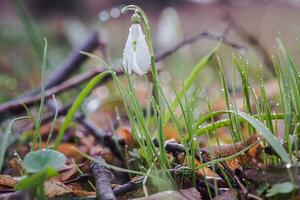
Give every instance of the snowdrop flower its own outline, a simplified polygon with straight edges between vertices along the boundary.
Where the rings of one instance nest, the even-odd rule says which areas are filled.
[[[133,70],[134,72],[141,76],[145,74],[148,70],[150,68],[151,58],[150,54],[145,37],[140,24],[140,18],[138,14],[134,14],[132,17],[132,24],[129,30],[129,34],[128,37],[123,54],[123,65],[125,70],[130,74],[131,74]]]

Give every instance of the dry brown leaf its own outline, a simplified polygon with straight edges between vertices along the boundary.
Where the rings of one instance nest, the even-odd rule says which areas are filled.
[[[48,180],[50,181],[46,181],[44,184],[45,193],[48,198],[53,198],[55,197],[68,195],[72,194],[72,190],[65,185],[63,183],[52,180]]]
[[[0,175],[0,186],[3,186],[12,188],[16,185],[16,181],[12,176],[8,175]]]
[[[181,136],[179,134],[177,129],[175,128],[177,127],[175,127],[170,124],[169,123],[166,127],[165,125],[164,132],[164,133],[166,140],[175,139],[176,142],[179,143],[181,142]]]
[[[78,153],[78,149],[74,144],[70,143],[62,143],[59,145],[57,150],[62,153],[66,156],[70,158],[76,158],[81,156]]]
[[[128,145],[128,149],[134,149],[132,148],[136,147],[136,143],[132,135],[131,131],[129,127],[121,127],[117,129],[116,128],[115,134],[116,138],[123,139],[124,139],[126,145]]]
[[[12,172],[11,174],[14,176],[22,176],[24,171],[22,166],[20,162],[22,161],[18,161],[16,157],[13,158],[9,161]]]
[[[198,170],[197,169],[197,173],[202,175],[205,176],[217,177],[219,176],[208,167],[206,166],[202,168]],[[196,166],[200,166],[201,164],[201,162],[199,160],[195,160],[195,162]]]
[[[58,176],[51,179],[52,180],[54,180],[62,182],[69,180],[72,178],[74,178],[77,174],[77,170],[74,164],[71,164],[67,166],[63,169],[61,169],[59,170],[59,174]]]
[[[96,192],[87,191],[82,188],[79,184],[75,183],[70,183],[72,184],[68,184],[67,187],[71,189],[72,193],[72,195],[79,197],[88,196],[96,196]]]
[[[219,147],[217,146],[211,148],[211,150],[212,154],[219,158],[223,157],[227,157],[235,154],[239,152],[253,144],[258,141],[259,138],[257,134],[250,136],[245,142],[241,142],[236,144],[227,145],[223,145]],[[233,170],[239,168],[240,166],[257,164],[257,160],[259,160],[259,156],[262,150],[262,146],[258,143],[251,148],[245,153],[240,155],[234,159],[232,160],[226,161],[227,164],[229,168]]]

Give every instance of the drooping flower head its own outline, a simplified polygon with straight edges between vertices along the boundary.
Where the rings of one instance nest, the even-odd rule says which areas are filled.
[[[140,24],[140,17],[136,12],[132,17],[132,24],[129,30],[129,33],[128,37],[123,54],[123,65],[125,70],[130,74],[131,74],[133,70],[134,72],[141,76],[148,72],[149,67],[150,69],[151,58],[148,46],[145,37]]]

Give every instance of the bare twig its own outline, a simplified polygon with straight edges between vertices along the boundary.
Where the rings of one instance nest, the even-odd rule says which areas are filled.
[[[112,189],[111,182],[113,176],[111,171],[106,166],[105,160],[102,157],[98,156],[97,155],[96,160],[100,162],[93,162],[91,165],[92,172],[96,182],[96,191],[98,200],[115,200],[116,198],[114,194]],[[99,164],[102,163],[103,163],[103,165]]]
[[[57,94],[56,95],[74,88],[75,87],[80,84],[85,82],[102,71],[104,70],[100,69],[95,69],[87,72],[74,77],[66,81],[61,84],[51,88],[45,91],[45,99],[46,99],[50,98],[53,94]],[[30,96],[20,99],[13,100],[6,103],[1,104],[0,107],[0,113],[4,114],[4,112],[12,111],[17,112],[21,109],[23,109],[23,107],[22,103],[26,105],[27,106],[31,106],[36,103],[40,102],[40,96],[41,95],[37,94],[36,95]]]
[[[227,45],[235,49],[242,50],[246,50],[246,47],[245,47],[227,39],[224,35],[225,32],[227,35],[227,30],[226,28],[224,32],[220,34],[216,34],[206,31],[200,33],[181,42],[175,46],[171,49],[157,56],[156,57],[156,61],[160,61],[160,60],[164,59],[172,54],[178,50],[183,47],[194,43],[200,40],[201,39],[208,39],[212,40],[219,41],[222,39],[223,39],[223,44]]]
[[[132,191],[138,190],[137,189],[142,187],[143,183],[144,177],[140,177],[140,178],[130,181],[125,184],[122,185],[118,187],[113,190],[114,194],[118,197]]]

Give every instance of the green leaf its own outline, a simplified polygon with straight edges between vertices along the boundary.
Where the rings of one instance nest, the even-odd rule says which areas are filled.
[[[38,187],[46,180],[52,177],[54,177],[58,175],[57,171],[52,167],[48,167],[43,170],[43,171],[36,174],[35,174],[28,176],[24,176],[16,186],[16,189],[22,190],[29,189],[34,189]]]
[[[46,168],[51,167],[55,169],[58,169],[63,166],[66,162],[66,157],[61,153],[60,152],[48,149],[44,149],[32,152],[31,152],[26,155],[22,163],[23,166],[27,173],[36,173],[44,171]]]
[[[169,109],[165,114],[164,119],[165,123],[168,122],[171,117],[171,113],[170,112],[175,110],[179,104],[178,99],[182,99],[192,84],[196,79],[202,70],[209,62],[215,54],[221,43],[219,42],[216,46],[210,53],[205,56],[198,62],[196,66],[189,75],[184,83],[183,87],[178,93],[178,98],[176,98],[172,101],[170,105],[171,111]]]
[[[295,186],[290,182],[285,182],[283,183],[275,184],[272,188],[267,191],[266,197],[270,197],[274,196],[278,194],[284,194],[291,193],[295,188]]]
[[[243,118],[245,120],[255,128],[262,134],[264,138],[267,142],[284,162],[291,164],[292,162],[288,154],[282,146],[281,144],[275,136],[264,126],[262,122],[258,121],[258,120],[251,116],[246,113],[239,111],[237,111],[236,114]],[[235,113],[234,111],[233,113]]]

